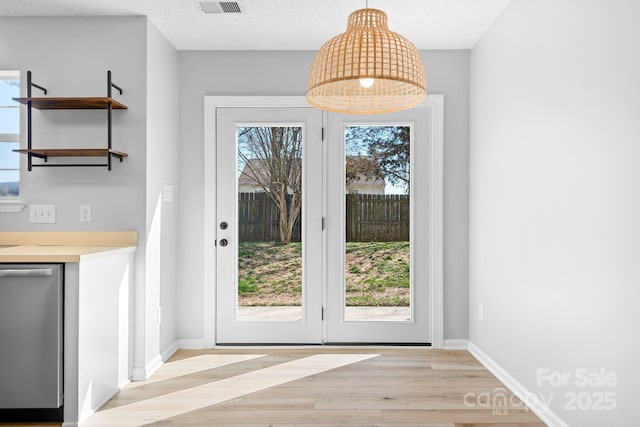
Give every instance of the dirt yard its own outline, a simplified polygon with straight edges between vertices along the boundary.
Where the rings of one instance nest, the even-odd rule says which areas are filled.
[[[347,306],[408,306],[410,298],[409,242],[349,242],[346,246],[346,298]],[[293,243],[286,245],[268,242],[244,242],[239,244],[238,255],[239,280],[238,285],[239,302],[240,306],[293,306],[301,304],[302,260],[300,243]]]

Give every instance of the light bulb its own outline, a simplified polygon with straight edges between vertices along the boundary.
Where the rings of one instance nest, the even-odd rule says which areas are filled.
[[[374,78],[361,78],[359,81],[361,87],[365,88],[369,88],[374,84],[375,80]]]

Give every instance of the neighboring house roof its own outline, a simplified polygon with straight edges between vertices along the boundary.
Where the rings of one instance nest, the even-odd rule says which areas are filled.
[[[245,164],[238,180],[238,186],[250,186],[261,187],[256,177],[265,177],[265,178],[269,176],[269,172],[264,161],[261,159],[249,159]]]
[[[377,164],[370,156],[347,156],[346,160],[347,184],[347,190],[354,188],[363,188],[384,189],[385,185],[384,177]],[[249,159],[245,165],[238,179],[238,186],[242,188],[250,188],[261,189],[262,187],[259,182],[263,178],[269,178],[269,173],[264,159]]]
[[[264,159],[248,159],[243,168],[241,174],[238,179],[238,186],[240,191],[248,191],[263,190],[264,188],[260,183],[278,182],[276,181],[271,181],[271,177],[268,162]],[[287,191],[292,192],[292,188],[288,188]],[[301,159],[297,159],[298,164]]]
[[[384,177],[377,163],[369,156],[346,156],[346,160],[347,190],[351,188],[369,188],[384,189],[385,185]]]

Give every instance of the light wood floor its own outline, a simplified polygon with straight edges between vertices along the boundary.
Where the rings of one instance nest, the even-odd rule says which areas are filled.
[[[433,427],[545,427],[542,422],[466,351],[445,351],[414,348],[365,348],[324,347],[295,349],[230,349],[202,351],[179,351],[149,381],[133,383],[119,393],[85,424],[92,427],[131,426],[287,427],[291,426],[324,427],[342,425],[356,426]]]

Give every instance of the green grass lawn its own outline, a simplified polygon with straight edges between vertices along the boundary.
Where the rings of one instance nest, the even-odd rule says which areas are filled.
[[[348,242],[346,246],[346,298],[347,306],[408,306],[410,296],[409,251],[409,242]],[[239,279],[238,283],[239,305],[244,306],[295,306],[301,304],[302,262],[301,243],[285,245],[269,242],[241,242],[238,251],[238,265]]]
[[[409,252],[409,242],[346,242],[346,264],[345,268],[346,302],[347,306],[409,306],[410,283]]]

